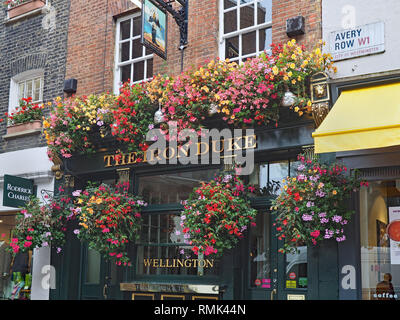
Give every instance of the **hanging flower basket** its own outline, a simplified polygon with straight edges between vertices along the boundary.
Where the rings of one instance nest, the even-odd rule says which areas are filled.
[[[44,6],[45,5],[45,1],[41,0],[33,0],[29,1],[19,1],[17,5],[11,7],[8,11],[8,15],[9,19],[11,19],[15,17],[20,16],[31,11],[38,9]]]
[[[100,253],[105,259],[113,261],[117,265],[132,266],[127,251],[127,244],[138,237],[138,233],[141,221],[141,210],[147,204],[138,197],[134,197],[128,194],[129,183],[118,185],[114,188],[105,184],[101,184],[98,188],[90,183],[86,190],[76,190],[71,194],[76,198],[74,211],[79,221],[80,229],[76,229],[74,232],[80,240],[87,242],[90,248]]]
[[[213,180],[207,183],[203,182],[200,187],[195,188],[184,205],[184,210],[181,214],[181,225],[184,234],[185,242],[191,246],[191,250],[196,254],[212,255],[219,258],[222,255],[224,250],[233,248],[236,244],[243,236],[249,225],[255,225],[254,221],[257,211],[251,208],[247,195],[249,190],[239,178],[232,175],[228,174],[217,177]]]
[[[278,239],[284,241],[283,247],[279,251],[283,253],[295,252],[298,246],[307,245],[316,245],[322,240],[334,239],[338,242],[346,241],[345,226],[350,220],[354,212],[348,209],[347,201],[353,192],[366,183],[358,180],[355,173],[349,174],[346,167],[340,164],[325,165],[316,160],[306,160],[304,156],[298,156],[301,163],[297,169],[297,175],[283,180],[284,184],[278,197],[272,203],[271,209],[277,216],[275,223]]]

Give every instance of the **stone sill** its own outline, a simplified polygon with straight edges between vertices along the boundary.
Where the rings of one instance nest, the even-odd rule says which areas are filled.
[[[50,12],[50,6],[47,4],[42,7],[28,12],[24,14],[20,15],[10,19],[7,14],[7,16],[5,19],[5,24],[11,24],[17,21],[33,16],[38,15],[42,13],[46,13]]]
[[[43,131],[40,129],[30,129],[32,130],[27,130],[15,133],[9,134],[7,134],[1,137],[5,140],[13,139],[36,134],[39,134]]]

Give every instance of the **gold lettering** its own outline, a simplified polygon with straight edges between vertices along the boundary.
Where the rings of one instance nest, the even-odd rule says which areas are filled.
[[[134,152],[132,152],[128,154],[128,163],[126,164],[134,164],[136,162],[136,158],[135,160],[136,153]]]
[[[212,142],[211,140],[212,146],[212,152],[217,153],[222,153],[224,150],[224,141],[222,140],[213,140]],[[220,148],[221,148],[220,150],[216,150],[216,143],[219,142],[220,144]]]
[[[112,155],[107,155],[105,156],[104,157],[104,161],[108,161],[107,162],[105,167],[110,167],[114,165],[111,165],[111,159],[115,160],[113,159],[116,158]]]
[[[197,144],[197,155],[199,156],[207,154],[209,151],[209,144],[208,144],[204,142],[200,142],[198,143]],[[204,152],[201,152],[201,145],[205,145],[205,148]]]
[[[180,152],[181,152],[187,157],[188,157],[189,151],[189,146],[186,144],[180,147],[178,147],[178,153],[177,158],[180,158],[181,157]],[[186,145],[187,149],[185,151],[184,148]]]
[[[159,259],[154,259],[153,262],[153,267],[159,267]]]
[[[174,148],[170,147],[168,147],[164,150],[163,155],[163,157],[167,160],[169,160],[174,157],[176,152]],[[174,151],[169,153],[169,157],[167,157],[167,151],[169,150]]]
[[[246,136],[244,137],[245,141],[244,149],[255,149],[256,147],[256,135],[249,135],[251,136]]]
[[[242,139],[242,137],[235,137],[237,138],[232,138],[228,140],[229,142],[229,149],[227,151],[239,150],[243,149],[236,143]],[[235,142],[232,141],[235,140]],[[235,147],[237,148],[234,148]]]
[[[198,261],[199,265],[199,267],[204,268],[206,265],[206,261],[203,259],[202,259]]]
[[[178,259],[177,262],[179,266],[180,264],[180,267],[183,267],[184,265],[184,260],[182,259]]]
[[[186,259],[188,260],[184,260],[184,263],[185,267],[189,268],[190,267],[192,266],[191,261],[190,259]]]
[[[173,266],[171,265],[170,264],[170,259],[166,259],[166,263],[167,261],[166,266],[166,267],[170,267],[169,268]]]
[[[144,259],[143,262],[144,262],[144,266],[147,267],[151,265],[152,261],[152,259]]]
[[[206,262],[206,268],[208,268],[208,264],[210,268],[213,268],[214,264],[214,259],[211,260],[211,261],[207,259]]]
[[[194,263],[193,267],[196,268],[197,266],[198,260],[196,259],[192,259],[193,263]]]

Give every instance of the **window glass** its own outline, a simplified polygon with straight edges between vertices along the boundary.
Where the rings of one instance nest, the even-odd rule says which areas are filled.
[[[362,296],[362,300],[398,300],[400,292],[400,185],[400,180],[389,180],[385,181],[378,181],[370,183],[368,187],[363,187],[360,191],[360,216],[361,270]]]
[[[254,24],[254,4],[252,4],[240,8],[240,29],[242,29],[253,26]]]
[[[265,50],[269,50],[272,39],[271,25],[272,15],[272,0],[245,0],[235,1],[219,0],[224,2],[224,9],[220,16],[222,20],[221,23],[224,27],[222,38],[221,47],[222,58],[241,63],[250,57],[257,56]]]
[[[207,170],[203,170],[187,172],[182,172],[148,176],[139,177],[139,194],[144,197],[145,201],[150,204],[158,204],[179,203],[183,200],[186,200],[194,187],[199,185],[201,181],[209,181],[213,179],[218,171],[217,169],[211,169]]]
[[[121,18],[117,23],[119,27],[117,30],[119,33],[116,38],[117,40],[117,47],[118,49],[116,53],[118,61],[115,76],[115,92],[118,92],[121,85],[129,79],[131,83],[136,83],[150,79],[153,75],[153,65],[152,61],[153,57],[151,50],[145,49],[141,43],[141,15],[135,14],[128,18]]]
[[[43,79],[42,77],[36,78],[23,80],[19,82],[18,83],[18,99],[32,97],[32,101],[33,103],[37,103],[42,102],[43,90]]]
[[[160,275],[170,275],[174,274],[179,275],[198,275],[200,271],[202,275],[208,275],[217,274],[218,270],[218,263],[212,258],[203,257],[194,255],[187,243],[189,240],[184,238],[179,212],[164,212],[159,214],[144,214],[143,217],[139,242],[137,246],[137,274],[142,275],[151,275],[155,274]]]

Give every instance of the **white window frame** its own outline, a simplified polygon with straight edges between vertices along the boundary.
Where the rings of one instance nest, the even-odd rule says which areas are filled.
[[[40,77],[40,85],[39,100],[31,102],[39,104],[43,102],[44,80],[44,69],[32,69],[34,70],[29,70],[21,73],[11,78],[10,85],[9,103],[8,110],[9,113],[14,111],[17,106],[18,108],[20,99],[19,94],[19,84],[25,81],[25,89],[27,82],[32,81]]]
[[[116,23],[115,53],[114,60],[115,69],[114,70],[114,93],[118,94],[121,86],[120,79],[120,68],[127,65],[131,65],[138,62],[144,61],[144,79],[137,81],[133,82],[133,68],[131,68],[131,74],[130,78],[131,80],[131,84],[138,83],[145,81],[151,80],[152,77],[147,78],[147,62],[155,56],[151,54],[146,55],[146,48],[142,44],[142,56],[137,58],[132,59],[132,50],[130,50],[130,55],[129,60],[123,62],[119,62],[120,48],[120,44],[131,41],[136,40],[141,38],[141,34],[133,37],[132,32],[132,26],[130,29],[130,37],[124,40],[120,40],[120,23],[129,20],[142,16],[140,11],[131,15],[124,17],[118,19]]]
[[[238,57],[230,60],[233,61],[238,61],[240,64],[245,59],[249,57],[258,56],[265,51],[270,52],[270,49],[259,51],[259,32],[261,29],[272,28],[272,19],[261,24],[257,24],[258,18],[258,14],[257,5],[260,0],[252,0],[251,2],[247,2],[243,4],[240,4],[240,0],[236,0],[238,4],[232,8],[224,9],[224,0],[219,0],[219,56],[221,59],[225,59],[226,55],[225,49],[226,45],[226,39],[233,37],[238,36],[239,50]],[[254,24],[251,26],[240,30],[240,8],[248,6],[253,4],[255,7],[254,20]],[[257,52],[241,56],[242,49],[242,35],[248,33],[256,31],[256,51]],[[237,10],[237,26],[236,31],[224,34],[224,14],[228,12],[233,10]]]

